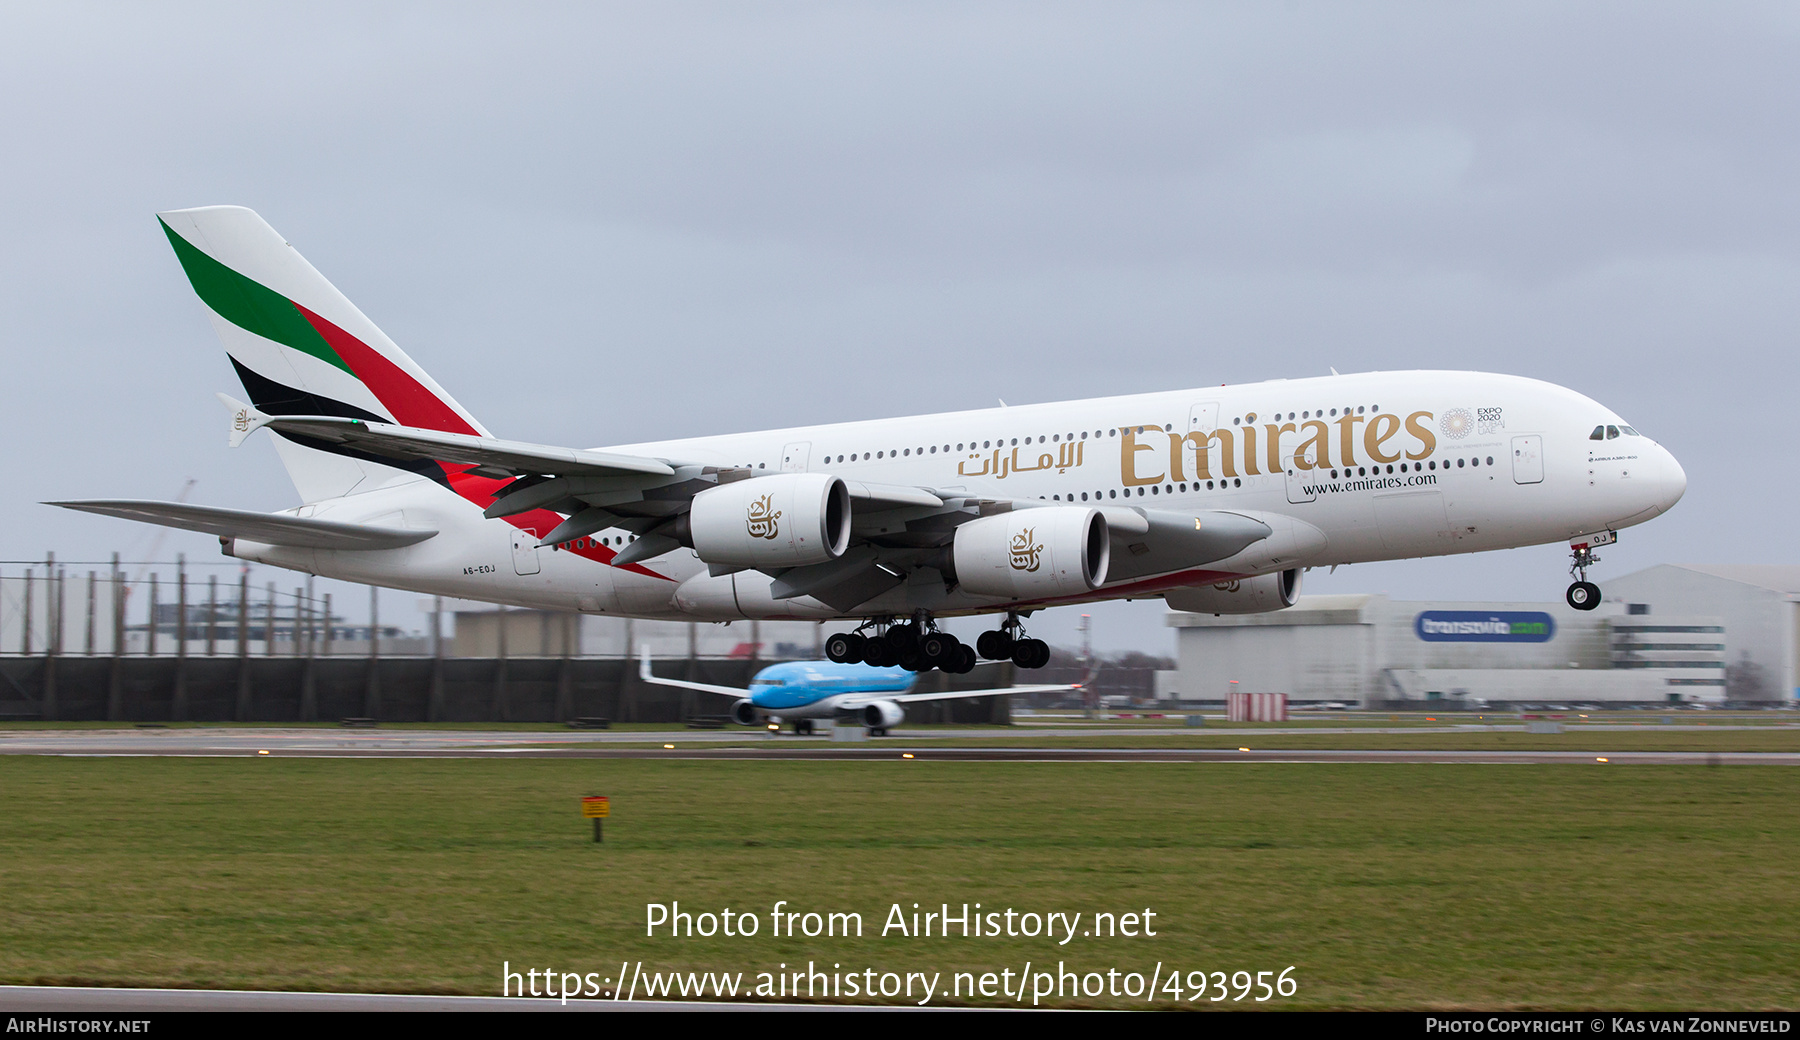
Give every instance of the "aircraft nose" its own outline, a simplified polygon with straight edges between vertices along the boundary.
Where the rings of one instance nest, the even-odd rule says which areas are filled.
[[[1665,511],[1670,508],[1683,497],[1687,484],[1687,478],[1683,468],[1671,453],[1659,446],[1661,457],[1661,475],[1659,483],[1659,506]]]

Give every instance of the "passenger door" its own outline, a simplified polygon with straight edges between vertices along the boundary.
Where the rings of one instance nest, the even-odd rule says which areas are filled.
[[[1195,404],[1191,407],[1187,430],[1190,434],[1198,432],[1204,434],[1209,433],[1217,427],[1220,405],[1216,402],[1204,402]],[[1207,472],[1217,477],[1222,471],[1220,465],[1222,459],[1217,445],[1208,445]]]
[[[1513,471],[1515,484],[1531,484],[1543,482],[1544,477],[1542,435],[1526,435],[1512,438]]]
[[[515,528],[511,531],[512,541],[512,557],[516,574],[521,575],[532,575],[541,572],[537,552],[538,536],[532,532]]]
[[[1304,455],[1285,457],[1283,464],[1286,477],[1287,498],[1290,503],[1297,504],[1315,501],[1316,497],[1315,487],[1319,476],[1315,469],[1311,468],[1316,451],[1310,451]],[[1297,459],[1307,462],[1309,468],[1302,468],[1297,463]]]

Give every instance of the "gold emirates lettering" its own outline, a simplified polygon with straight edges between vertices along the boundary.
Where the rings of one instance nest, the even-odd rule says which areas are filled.
[[[782,513],[772,508],[772,495],[765,495],[751,503],[747,510],[747,528],[750,536],[773,540],[778,534],[778,521]]]
[[[1259,453],[1257,415],[1249,412],[1246,425],[1188,432],[1185,436],[1152,423],[1119,426],[1121,484],[1127,488],[1178,482],[1224,479],[1281,472],[1286,458],[1299,470],[1331,469],[1408,460],[1422,461],[1434,453],[1438,441],[1431,427],[1436,415],[1422,409],[1405,415],[1385,411],[1369,416],[1348,413],[1329,422],[1320,417],[1299,422],[1264,422],[1261,426],[1263,444]],[[1034,459],[1014,448],[1009,452],[997,448],[988,453],[970,451],[956,469],[959,476],[1004,479],[1012,474],[1052,470],[1062,475],[1083,465],[1085,442],[1068,441],[1058,446],[1056,457],[1040,452]],[[1415,444],[1399,438],[1403,430]]]
[[[1402,458],[1421,461],[1433,453],[1438,442],[1429,425],[1435,414],[1417,410],[1402,420],[1397,413],[1378,413],[1373,416],[1348,414],[1329,423],[1319,418],[1296,423],[1264,423],[1261,427],[1264,443],[1259,453],[1255,412],[1249,414],[1245,425],[1190,432],[1184,436],[1167,433],[1168,454],[1166,465],[1158,444],[1147,433],[1164,434],[1162,425],[1121,426],[1120,481],[1126,488],[1174,481],[1225,479],[1265,472],[1259,462],[1266,462],[1268,473],[1281,473],[1283,460],[1291,456],[1295,467],[1302,470],[1344,468],[1372,462],[1389,464]],[[1391,445],[1403,428],[1418,443],[1402,453],[1403,442]],[[1300,435],[1298,445],[1283,442],[1287,435]],[[1364,461],[1358,461],[1359,442]]]
[[[1043,546],[1034,540],[1034,528],[1025,528],[1011,539],[1010,550],[1010,564],[1013,569],[1028,572],[1036,572],[1040,566],[1040,556]]]

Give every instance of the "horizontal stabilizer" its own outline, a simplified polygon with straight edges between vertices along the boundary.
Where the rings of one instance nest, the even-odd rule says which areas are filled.
[[[165,502],[129,500],[91,500],[43,503],[49,505],[215,535],[224,538],[238,538],[267,544],[305,548],[348,550],[375,550],[399,548],[426,540],[439,533],[434,530],[387,528],[249,511]]]
[[[376,455],[407,461],[424,459],[486,466],[496,474],[504,473],[601,476],[627,474],[671,477],[675,471],[664,461],[637,456],[575,449],[444,432],[335,416],[283,416],[267,419],[262,424],[278,432],[349,446]]]

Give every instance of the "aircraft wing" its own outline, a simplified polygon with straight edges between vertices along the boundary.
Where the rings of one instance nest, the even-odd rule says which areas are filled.
[[[1005,695],[1079,691],[1085,688],[1085,683],[1071,684],[1018,686],[980,690],[968,690],[886,696],[870,695],[867,701],[888,700],[902,704]]]
[[[644,457],[442,432],[333,416],[285,416],[264,418],[260,424],[276,431],[353,447],[368,453],[404,461],[427,459],[476,465],[492,471],[490,475],[542,474],[556,476],[616,476],[621,475],[674,476],[674,468],[664,461]]]
[[[1098,665],[1092,665],[1081,683],[1015,686],[980,690],[968,690],[891,695],[873,694],[841,702],[844,708],[854,708],[876,701],[886,700],[901,704],[1005,695],[1080,691],[1092,683],[1098,671]]]
[[[434,530],[390,528],[180,503],[130,500],[88,500],[43,503],[65,508],[216,535],[222,538],[237,538],[274,545],[339,550],[371,550],[400,548],[426,540],[439,533]]]
[[[647,683],[699,691],[740,698],[749,696],[749,690],[741,688],[656,677],[652,674],[650,656],[645,650],[640,657],[639,679]]]

